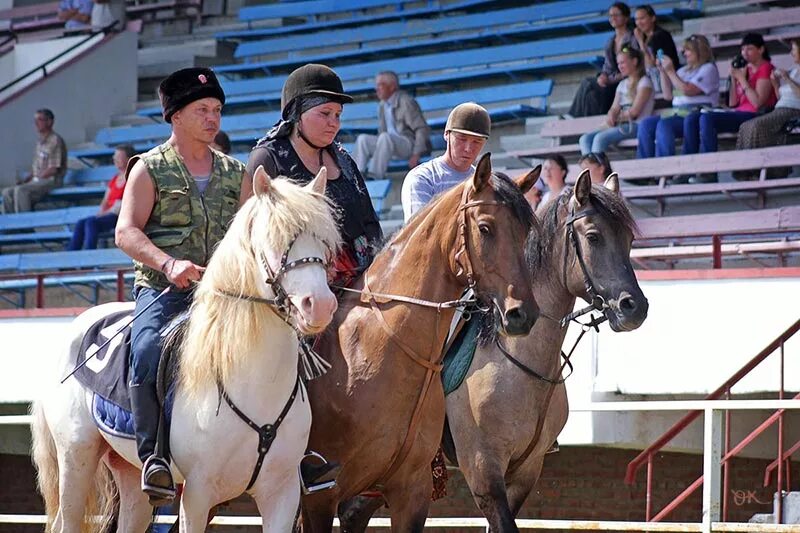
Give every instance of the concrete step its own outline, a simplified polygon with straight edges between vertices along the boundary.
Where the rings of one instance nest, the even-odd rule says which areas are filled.
[[[782,524],[800,524],[800,492],[796,491],[792,491],[784,494],[783,501],[783,509]],[[774,513],[759,513],[754,515],[749,521],[750,523],[771,524],[777,523],[776,518],[778,499],[778,493],[776,493],[773,502]]]

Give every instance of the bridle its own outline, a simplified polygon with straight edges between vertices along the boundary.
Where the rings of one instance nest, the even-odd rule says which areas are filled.
[[[279,268],[273,272],[263,251],[258,256],[265,273],[265,284],[270,287],[275,296],[271,298],[267,298],[235,293],[223,290],[215,290],[218,294],[228,297],[266,305],[271,310],[294,330],[299,342],[298,370],[293,389],[275,421],[270,424],[259,425],[250,418],[233,402],[221,381],[217,382],[219,396],[240,419],[259,435],[257,460],[245,491],[249,491],[256,482],[266,457],[277,435],[278,429],[293,405],[298,393],[303,394],[304,388],[301,383],[304,377],[306,381],[321,376],[330,368],[330,364],[313,351],[307,338],[301,332],[291,318],[291,310],[294,305],[281,283],[282,278],[291,270],[310,265],[318,265],[327,270],[328,260],[315,256],[304,257],[293,261],[288,261],[289,254],[299,235],[297,235],[289,243],[281,258]]]

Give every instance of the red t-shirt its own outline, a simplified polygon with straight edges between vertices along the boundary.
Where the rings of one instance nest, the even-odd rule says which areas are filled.
[[[124,177],[117,173],[108,183],[108,194],[106,200],[100,205],[103,211],[107,210],[119,200],[121,200],[127,181]]]
[[[769,80],[774,67],[769,61],[765,61],[757,68],[753,68],[749,65],[747,66],[748,72],[748,85],[755,90],[758,80],[763,79]],[[735,109],[736,111],[753,112],[758,112],[758,110],[749,100],[746,95],[743,87],[737,81],[736,86],[736,96],[739,104]],[[770,87],[770,95],[764,105],[767,107],[774,107],[777,101],[777,97],[774,90]]]

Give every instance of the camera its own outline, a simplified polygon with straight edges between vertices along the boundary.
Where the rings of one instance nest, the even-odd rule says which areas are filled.
[[[746,67],[747,63],[747,62],[743,57],[741,54],[737,54],[734,58],[731,63],[731,67],[735,69],[740,69]]]

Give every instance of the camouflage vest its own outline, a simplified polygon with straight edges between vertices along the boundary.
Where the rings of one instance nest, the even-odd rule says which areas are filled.
[[[205,266],[216,246],[223,237],[239,206],[240,193],[245,166],[238,161],[213,149],[212,175],[202,196],[194,180],[186,168],[182,159],[169,143],[165,143],[137,157],[145,163],[156,189],[156,201],[149,219],[144,228],[144,232],[154,245],[177,259],[189,260],[198,265]],[[135,285],[159,289],[165,288],[169,283],[164,274],[135,260]],[[132,168],[132,160],[128,168]]]

